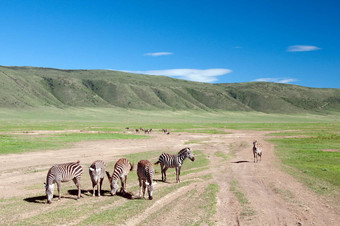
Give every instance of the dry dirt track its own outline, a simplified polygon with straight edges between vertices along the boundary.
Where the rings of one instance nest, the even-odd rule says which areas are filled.
[[[249,131],[230,131],[232,134],[203,134],[173,133],[169,136],[159,133],[150,134],[151,139],[131,140],[121,140],[86,142],[77,143],[73,148],[60,150],[0,156],[0,198],[6,199],[13,197],[27,197],[37,193],[38,189],[24,189],[30,186],[44,182],[48,168],[57,163],[68,162],[79,159],[83,165],[89,165],[96,159],[102,159],[106,161],[116,160],[118,155],[149,151],[177,151],[184,147],[186,142],[194,140],[199,141],[185,145],[201,151],[210,158],[210,168],[203,173],[210,173],[214,176],[208,181],[201,180],[181,188],[158,200],[141,214],[124,223],[128,225],[139,225],[150,216],[156,213],[159,209],[176,200],[176,206],[167,210],[167,214],[162,214],[153,218],[154,223],[162,221],[164,225],[177,225],[183,222],[178,216],[190,218],[194,218],[196,213],[190,212],[190,200],[180,195],[194,188],[197,190],[198,197],[208,183],[217,183],[218,187],[216,214],[210,218],[217,225],[339,225],[340,220],[339,207],[330,206],[324,198],[317,195],[311,191],[292,177],[281,170],[280,163],[274,154],[274,146],[264,141],[265,132]],[[263,146],[263,158],[261,163],[253,163],[251,144],[256,138]],[[230,186],[237,180],[237,189],[243,193],[249,202],[246,207],[240,203]],[[218,151],[228,154],[234,152],[234,158],[224,161],[213,153]],[[38,208],[33,212],[19,217],[28,217],[42,212],[47,208]],[[77,224],[77,220],[69,224]],[[185,182],[185,175],[181,180]],[[160,182],[160,186],[167,186]],[[247,214],[247,209],[252,211]],[[42,188],[41,196],[44,192]]]

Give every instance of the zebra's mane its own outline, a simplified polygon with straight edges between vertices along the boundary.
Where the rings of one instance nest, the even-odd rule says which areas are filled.
[[[183,153],[188,151],[188,149],[191,150],[189,148],[185,147],[187,148],[184,148],[178,152],[178,155],[184,154]]]

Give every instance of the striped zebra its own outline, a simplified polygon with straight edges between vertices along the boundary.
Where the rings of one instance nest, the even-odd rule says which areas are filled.
[[[97,186],[98,194],[99,198],[101,196],[102,184],[104,179],[105,173],[105,163],[101,160],[97,160],[93,162],[89,169],[89,172],[92,183],[93,189],[93,196],[95,196],[95,186]]]
[[[140,160],[138,163],[137,171],[137,175],[138,177],[140,190],[139,192],[139,196],[141,199],[141,194],[143,191],[143,198],[145,198],[145,192],[147,186],[149,198],[151,201],[153,198],[153,191],[154,185],[157,183],[153,182],[153,178],[155,173],[152,164],[147,160]]]
[[[260,158],[260,161],[261,163],[262,151],[259,147],[261,145],[257,143],[259,142],[255,141],[253,143],[253,148],[254,162],[255,164],[255,158],[257,163],[258,162],[258,158]]]
[[[126,193],[126,184],[128,175],[131,170],[133,170],[133,164],[129,162],[126,158],[120,158],[116,163],[114,167],[114,171],[111,177],[108,171],[106,171],[110,183],[111,189],[111,194],[113,197],[116,193],[118,189],[118,180],[120,177],[121,183],[121,188],[120,192]]]
[[[155,165],[159,163],[160,163],[162,176],[162,181],[165,182],[166,180],[166,172],[168,168],[176,168],[176,182],[178,183],[180,182],[180,178],[179,178],[181,167],[185,159],[188,158],[192,161],[196,160],[190,148],[186,147],[178,152],[178,154],[174,155],[163,153],[159,156],[159,160],[155,163]]]
[[[77,199],[81,198],[80,197],[81,192],[80,187],[80,178],[82,174],[83,170],[83,168],[79,165],[80,161],[69,163],[55,165],[50,168],[47,175],[45,186],[47,199],[47,203],[49,203],[50,204],[53,197],[54,187],[54,183],[57,183],[58,195],[58,201],[61,198],[60,187],[61,182],[66,182],[72,180],[73,180],[78,189],[78,194]]]

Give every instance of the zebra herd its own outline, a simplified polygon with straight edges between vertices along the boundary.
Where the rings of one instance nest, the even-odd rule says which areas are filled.
[[[118,182],[120,178],[121,186],[120,193],[126,193],[126,185],[129,172],[133,170],[134,164],[125,158],[121,158],[116,163],[112,175],[107,171],[104,161],[100,160],[94,161],[89,168],[89,172],[92,183],[93,191],[93,196],[95,196],[95,188],[97,185],[98,196],[101,195],[103,181],[106,173],[108,177],[111,189],[110,193],[113,197],[117,192],[119,187]],[[65,182],[73,180],[78,189],[77,199],[79,199],[81,194],[80,185],[80,178],[83,172],[83,169],[79,161],[75,162],[55,165],[50,168],[47,174],[45,186],[46,195],[47,199],[47,203],[51,203],[53,197],[54,185],[56,182],[58,193],[58,200],[60,200],[61,196],[60,190],[61,182]],[[190,148],[186,147],[179,151],[178,154],[173,155],[165,153],[162,153],[156,163],[161,165],[162,181],[166,182],[166,172],[168,168],[176,168],[176,183],[180,182],[179,176],[181,167],[185,159],[188,158],[193,162],[195,158]],[[147,160],[139,160],[137,167],[137,174],[140,188],[139,197],[141,198],[143,192],[143,198],[145,198],[145,192],[147,187],[149,198],[151,201],[153,198],[153,191],[155,183],[154,178],[155,172],[151,163]]]

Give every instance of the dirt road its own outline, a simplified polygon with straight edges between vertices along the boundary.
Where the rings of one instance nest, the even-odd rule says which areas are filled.
[[[162,221],[164,225],[176,225],[190,222],[200,214],[199,209],[190,205],[195,199],[199,199],[209,183],[218,184],[216,211],[210,219],[215,225],[338,225],[340,221],[339,206],[330,206],[326,199],[316,194],[282,170],[280,162],[274,154],[274,145],[264,141],[265,132],[251,131],[227,131],[231,134],[206,134],[174,133],[167,135],[156,133],[150,135],[151,139],[97,141],[81,142],[67,149],[0,156],[0,200],[9,200],[15,197],[29,197],[38,193],[44,194],[42,185],[45,180],[47,170],[54,164],[80,160],[83,165],[90,165],[95,159],[102,159],[106,161],[116,160],[119,155],[150,151],[169,152],[177,151],[186,145],[195,150],[200,150],[210,159],[209,168],[203,171],[196,173],[197,175],[210,173],[212,178],[205,180],[201,179],[189,185],[176,190],[165,196],[158,199],[149,207],[132,219],[128,219],[124,224],[131,225],[145,224],[146,219],[150,223]],[[253,163],[251,144],[253,140],[257,140],[263,145],[263,157],[260,163]],[[23,219],[38,215],[46,211],[46,207],[38,207],[34,210],[19,214],[16,217]],[[11,223],[10,215],[6,212],[2,217],[2,222]],[[197,192],[190,197],[182,196],[193,189]],[[234,156],[232,158],[224,159],[215,153]],[[81,221],[76,219],[68,224],[76,224]],[[183,176],[181,181],[185,181],[189,177]],[[160,212],[163,207],[167,211]],[[41,188],[35,186],[41,183]],[[167,185],[160,183],[160,187]]]

